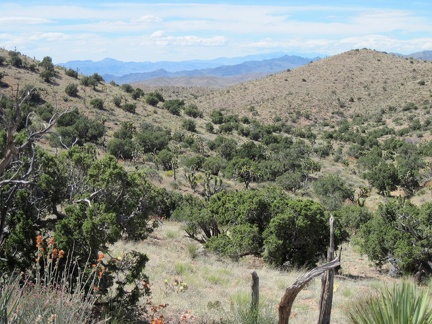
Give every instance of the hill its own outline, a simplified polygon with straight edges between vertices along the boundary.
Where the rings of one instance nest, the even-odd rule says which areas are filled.
[[[6,202],[1,215],[8,224],[0,234],[9,245],[9,250],[0,250],[0,257],[26,265],[34,263],[34,241],[27,238],[35,235],[35,228],[49,234],[55,228],[69,240],[58,241],[67,249],[72,241],[79,240],[81,260],[101,259],[97,251],[112,251],[107,242],[121,244],[122,237],[136,243],[150,235],[150,227],[165,218],[183,221],[188,245],[181,245],[178,230],[167,223],[169,243],[158,231],[148,242],[156,247],[152,255],[154,261],[160,254],[162,262],[148,265],[152,273],[168,273],[166,282],[156,278],[155,289],[166,298],[181,294],[182,280],[186,280],[194,297],[199,297],[205,282],[227,290],[236,282],[243,284],[246,280],[233,278],[227,268],[236,266],[228,258],[252,263],[254,267],[266,262],[276,268],[308,265],[313,266],[321,260],[326,250],[327,223],[330,213],[334,214],[338,224],[337,238],[342,241],[351,238],[355,249],[361,249],[380,270],[392,269],[394,274],[429,274],[431,240],[428,229],[431,221],[432,138],[432,62],[401,57],[371,50],[354,50],[314,62],[298,68],[218,90],[189,87],[155,87],[108,83],[97,73],[90,76],[79,74],[75,70],[53,65],[49,56],[38,62],[18,52],[0,50],[0,93],[1,106],[0,153],[11,157],[7,172],[0,174],[0,183],[11,188],[0,192],[1,198]],[[49,134],[37,142],[44,152],[19,147],[34,130],[45,127],[56,110],[64,113]],[[224,270],[207,268],[197,261],[200,249],[225,262]],[[219,295],[202,307],[226,310],[228,301]],[[163,257],[162,239],[178,250],[176,256]],[[14,111],[24,114],[6,133],[6,125],[18,115]],[[342,290],[344,296],[357,296],[358,289]],[[305,313],[317,306],[310,294],[307,307]],[[174,314],[191,308],[176,300],[181,307]],[[191,255],[190,263],[182,253],[186,248]],[[206,268],[199,278],[194,267]],[[353,271],[345,280],[360,279]],[[123,261],[121,251],[111,262]],[[360,256],[354,253],[354,264],[359,265]],[[29,99],[20,106],[20,95]],[[280,282],[275,284],[282,290],[286,284]]]
[[[358,114],[375,114],[392,106],[400,108],[410,101],[418,105],[428,104],[430,99],[432,62],[413,60],[375,51],[363,49],[350,51],[311,63],[293,70],[272,75],[264,78],[217,91],[197,99],[195,103],[207,111],[218,109],[225,109],[235,114],[252,116],[251,108],[259,114],[255,118],[269,122],[275,117],[290,118],[296,115],[302,116],[302,123],[309,124],[315,124],[327,120],[338,120],[341,114],[348,117]],[[424,80],[425,84],[420,85]]]

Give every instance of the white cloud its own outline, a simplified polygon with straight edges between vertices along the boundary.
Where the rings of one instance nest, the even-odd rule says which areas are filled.
[[[50,23],[52,21],[47,19],[42,18],[32,17],[17,16],[15,17],[0,17],[0,25],[15,24],[33,25]]]
[[[143,37],[142,45],[152,45],[152,44],[160,46],[193,46],[197,45],[206,46],[220,46],[226,43],[226,38],[222,36],[216,36],[205,38],[191,35],[181,36],[172,36],[167,34],[163,31],[156,31],[148,37]]]
[[[50,55],[58,61],[74,59],[102,59],[103,55],[125,60],[156,60],[165,59],[196,58],[253,54],[261,51],[320,52],[332,54],[353,48],[367,47],[381,50],[406,52],[432,48],[432,19],[424,18],[430,11],[420,12],[392,8],[378,9],[372,5],[354,6],[342,1],[340,6],[272,5],[194,4],[132,3],[73,5],[36,5],[30,0],[24,5],[0,2],[1,42],[3,46],[33,49],[31,55]]]

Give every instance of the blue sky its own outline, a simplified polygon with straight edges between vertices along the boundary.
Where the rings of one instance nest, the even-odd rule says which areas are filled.
[[[2,0],[0,4],[0,46],[9,50],[16,49],[25,54],[40,59],[50,55],[55,63],[77,60],[99,60],[109,57],[124,61],[177,61],[197,59],[208,59],[277,52],[292,53],[320,53],[332,55],[356,48],[366,48],[405,54],[432,49],[432,0],[421,0],[412,2],[379,0],[373,1],[271,1],[183,1],[177,0],[155,1],[68,1],[43,1],[31,0],[19,1]]]

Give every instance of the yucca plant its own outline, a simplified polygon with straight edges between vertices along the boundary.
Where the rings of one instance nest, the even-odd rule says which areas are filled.
[[[357,303],[349,313],[349,317],[352,323],[361,324],[386,324],[390,323],[395,324],[423,324],[432,323],[432,311],[430,307],[430,298],[427,292],[423,291],[412,284],[405,282],[401,284],[395,284],[391,290],[387,287],[381,288],[376,296],[371,297],[364,301]]]

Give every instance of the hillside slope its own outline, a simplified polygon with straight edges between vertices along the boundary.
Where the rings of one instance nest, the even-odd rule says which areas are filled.
[[[224,109],[232,113],[252,116],[253,111],[260,112],[254,117],[269,123],[275,115],[284,118],[299,114],[306,117],[308,123],[314,123],[324,120],[332,120],[342,113],[347,116],[357,113],[362,114],[369,114],[393,106],[400,107],[409,102],[421,105],[429,100],[432,89],[432,62],[406,59],[380,52],[362,49],[350,51],[311,63],[288,72],[279,73],[261,79],[238,85],[197,98],[196,103],[207,111],[211,111],[215,109]],[[422,80],[425,85],[420,85]]]

